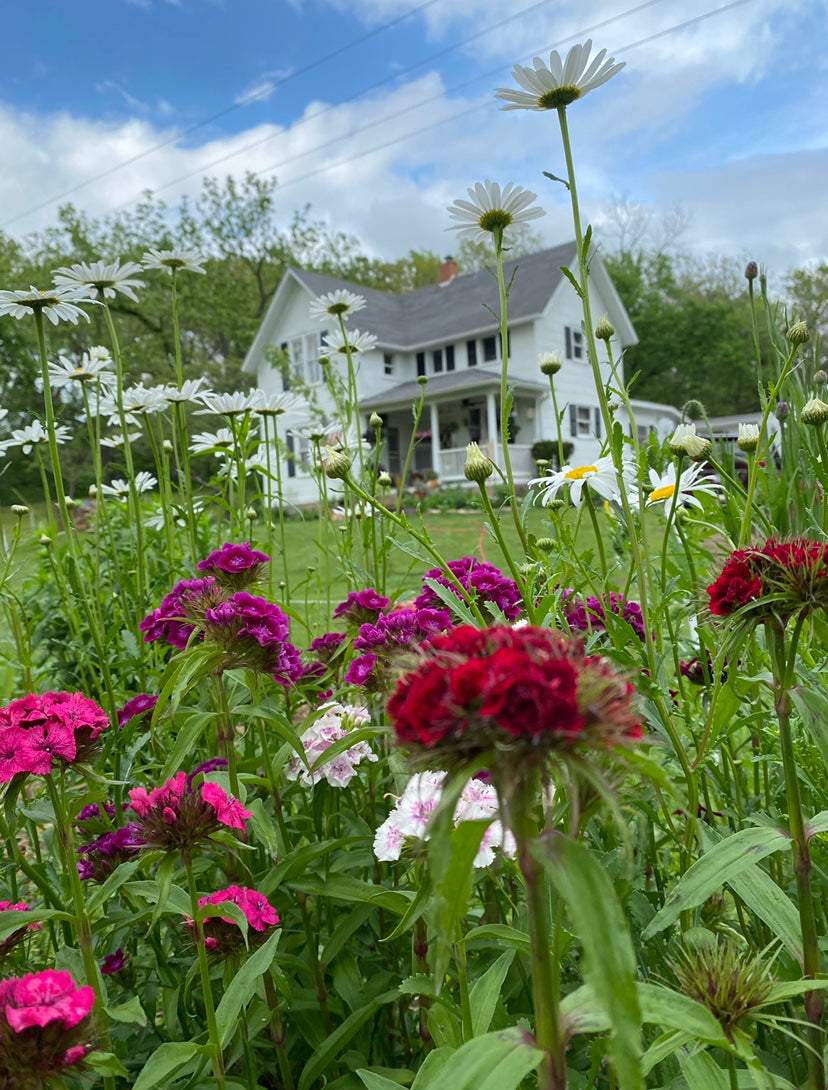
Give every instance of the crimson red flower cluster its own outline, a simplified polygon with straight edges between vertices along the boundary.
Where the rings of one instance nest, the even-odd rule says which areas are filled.
[[[828,545],[804,537],[785,542],[771,537],[762,545],[734,551],[716,580],[707,589],[710,600],[710,612],[716,616],[726,617],[749,605],[753,619],[775,618],[784,621],[800,611],[828,607]]]
[[[78,988],[69,972],[48,970],[16,978],[10,978],[0,981],[0,1090],[34,1090],[43,1086],[50,1077],[81,1062],[89,1050],[92,1031],[90,1014],[94,1001],[93,989],[88,986]]]
[[[447,634],[432,638],[422,647],[427,659],[401,680],[387,705],[398,740],[404,745],[428,752],[443,751],[443,759],[471,759],[495,749],[501,754],[512,753],[522,760],[535,753],[540,759],[555,751],[571,751],[584,746],[612,747],[640,738],[642,733],[633,702],[633,687],[602,657],[585,655],[582,641],[551,630],[528,626],[517,630],[504,626],[481,630],[462,625]]]
[[[49,692],[41,695],[29,694],[0,709],[0,782],[8,782],[18,773],[46,775],[52,771],[54,759],[68,764],[88,761],[97,749],[97,740],[109,723],[108,715],[94,701],[79,693]]]

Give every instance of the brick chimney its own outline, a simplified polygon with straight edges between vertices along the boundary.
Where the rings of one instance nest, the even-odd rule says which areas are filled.
[[[456,262],[452,256],[446,256],[441,264],[439,276],[439,283],[443,285],[447,284],[459,274],[459,268]]]

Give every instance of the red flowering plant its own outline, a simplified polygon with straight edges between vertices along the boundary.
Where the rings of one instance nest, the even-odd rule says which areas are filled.
[[[94,1034],[91,1013],[94,1003],[94,992],[90,986],[78,987],[69,972],[47,970],[0,981],[0,1090],[39,1090],[66,1069],[77,1068],[89,1052]]]

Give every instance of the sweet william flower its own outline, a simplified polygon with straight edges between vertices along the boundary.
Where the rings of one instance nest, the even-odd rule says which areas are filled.
[[[565,107],[609,80],[625,66],[625,62],[615,62],[613,57],[606,59],[606,49],[601,49],[590,62],[592,42],[589,38],[585,43],[572,46],[564,61],[555,49],[550,54],[548,65],[539,56],[533,59],[534,68],[516,64],[511,75],[523,90],[499,87],[496,91],[496,97],[506,102],[503,110],[525,109],[539,111]]]
[[[237,544],[226,542],[219,549],[212,552],[204,559],[197,564],[197,570],[205,572],[212,576],[221,584],[235,589],[242,589],[257,581],[265,564],[270,562],[270,556],[252,548],[252,544],[248,542]]]
[[[529,222],[546,214],[540,207],[531,207],[536,198],[536,194],[510,182],[502,190],[499,184],[487,180],[483,183],[477,183],[468,189],[469,200],[457,199],[448,209],[450,217],[458,222],[447,229],[458,231],[458,237],[485,241],[494,234],[496,243],[503,238],[503,232],[511,226]]]
[[[794,615],[828,607],[828,544],[805,538],[799,538],[788,541],[770,538],[762,545],[734,551],[725,563],[720,575],[708,588],[710,611],[714,616],[728,617],[740,610],[745,612],[744,619],[757,622],[767,620],[784,624]]]

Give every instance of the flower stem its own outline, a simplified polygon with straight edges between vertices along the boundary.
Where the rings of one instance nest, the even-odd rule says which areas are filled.
[[[190,856],[183,854],[182,861],[187,877],[188,890],[190,898],[194,934],[196,943],[208,1033],[211,1062],[218,1089],[225,1090],[225,1077],[223,1057],[217,1023],[201,916],[198,901],[198,895]]]

